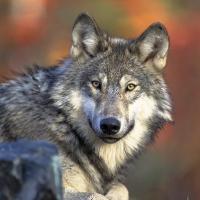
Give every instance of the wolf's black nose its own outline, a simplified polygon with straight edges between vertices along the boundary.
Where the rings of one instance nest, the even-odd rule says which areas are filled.
[[[101,120],[100,125],[100,127],[103,133],[108,135],[112,135],[117,134],[120,128],[120,121],[115,118],[111,117],[110,118],[106,118]]]

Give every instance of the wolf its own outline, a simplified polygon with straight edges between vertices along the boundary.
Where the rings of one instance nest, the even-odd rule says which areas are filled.
[[[129,200],[128,190],[121,181],[121,175],[124,167],[129,160],[133,160],[145,149],[148,144],[152,143],[159,130],[167,123],[172,121],[172,106],[167,86],[163,77],[163,73],[166,63],[169,46],[169,37],[165,26],[160,23],[154,23],[135,39],[127,39],[111,36],[100,28],[94,19],[86,13],[82,13],[76,19],[72,31],[72,43],[70,56],[58,64],[49,68],[44,68],[36,65],[32,70],[4,83],[0,84],[0,142],[11,141],[26,138],[33,140],[47,140],[57,145],[60,153],[63,175],[63,184],[65,191],[83,192],[102,195],[102,199],[118,200]]]

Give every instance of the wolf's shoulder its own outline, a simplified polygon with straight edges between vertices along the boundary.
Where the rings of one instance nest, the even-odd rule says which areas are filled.
[[[69,64],[70,64],[70,60],[67,60],[60,63],[57,65],[47,67],[45,66],[36,65],[36,64],[32,66],[27,68],[23,73],[15,75],[13,79],[7,81],[0,84],[0,94],[4,94],[8,92],[15,92],[19,93],[21,91],[32,91],[30,90],[38,91],[36,90],[45,91],[48,87],[48,86],[57,81],[61,75],[63,75],[67,69]]]
[[[60,78],[61,75],[63,74],[67,67],[66,65],[56,65],[48,68],[37,65],[36,64],[33,68],[29,69],[24,73],[17,76],[13,79],[0,84],[0,107],[4,106],[8,107],[17,106],[25,107],[25,105],[30,106],[28,107],[39,105],[47,105],[49,101],[50,97],[49,96],[49,92]]]

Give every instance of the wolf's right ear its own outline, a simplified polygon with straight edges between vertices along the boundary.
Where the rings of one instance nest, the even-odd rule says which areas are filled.
[[[102,41],[101,43],[102,38],[102,34],[97,24],[94,19],[89,16],[88,14],[84,13],[83,13],[79,15],[75,21],[73,28],[72,35],[72,40],[71,55],[74,60],[79,62],[82,63],[89,58],[94,57],[98,52],[102,50]]]
[[[131,46],[131,50],[136,54],[139,59],[139,61],[143,63],[144,66],[150,67],[159,72],[162,72],[162,70],[165,66],[168,52],[169,44],[169,37],[166,29],[165,26],[160,23],[154,23],[147,28],[136,40]]]

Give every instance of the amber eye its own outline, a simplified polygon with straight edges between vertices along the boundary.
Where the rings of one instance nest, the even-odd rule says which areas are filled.
[[[100,82],[95,80],[96,81],[93,81],[91,82],[93,87],[96,89],[101,89],[101,83]]]
[[[136,85],[132,83],[129,83],[126,88],[126,91],[133,91],[135,89]]]

